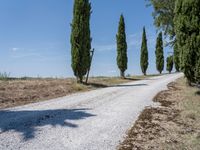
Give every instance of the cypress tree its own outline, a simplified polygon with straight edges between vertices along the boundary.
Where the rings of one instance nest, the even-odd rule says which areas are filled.
[[[174,62],[176,71],[179,72],[180,70],[180,53],[178,47],[178,45],[175,41],[174,50]]]
[[[195,70],[195,79],[197,84],[200,84],[200,59],[199,59],[196,65]]]
[[[168,58],[167,56],[167,72],[168,70],[170,74],[173,68],[173,58],[174,60],[173,56],[169,56]]]
[[[178,0],[176,1],[175,10],[175,19],[174,17],[175,28],[176,38],[178,43],[178,47],[180,50],[180,63],[181,69],[184,73],[190,85],[193,82],[198,82],[199,76],[199,69],[200,63],[199,65],[200,53],[200,4],[200,0]]]
[[[144,26],[143,31],[142,43],[141,50],[141,54],[140,61],[141,69],[143,74],[146,75],[147,67],[148,69],[148,54],[147,41],[145,28]]]
[[[77,78],[77,82],[82,82],[84,75],[86,75],[88,69],[90,64],[90,54],[91,44],[90,29],[90,25],[91,5],[89,1],[89,0],[76,0],[74,1],[73,18],[71,26],[72,27],[71,38],[71,48],[72,62],[71,64],[74,74]]]
[[[155,53],[156,55],[156,67],[160,74],[161,74],[164,68],[164,58],[163,45],[162,32],[160,32],[157,38],[156,49]]]
[[[123,15],[121,15],[119,23],[118,32],[117,36],[116,34],[117,44],[117,64],[120,71],[120,74],[122,78],[125,78],[125,72],[127,68],[127,64],[128,60],[127,55],[127,45],[126,38],[125,27],[125,23]]]

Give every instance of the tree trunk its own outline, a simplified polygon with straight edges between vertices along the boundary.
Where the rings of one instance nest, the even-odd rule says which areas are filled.
[[[124,71],[122,71],[121,70],[120,75],[123,80],[125,78],[125,74]]]
[[[188,86],[192,86],[192,84],[190,80],[189,82],[188,78],[186,83]]]
[[[89,75],[91,66],[94,53],[94,48],[91,52],[90,60],[90,64],[88,70],[85,83],[87,84],[88,82]]]
[[[79,77],[77,75],[76,79],[77,83],[80,83]]]
[[[81,83],[82,85],[83,81],[83,78],[81,77],[77,77],[77,83]]]

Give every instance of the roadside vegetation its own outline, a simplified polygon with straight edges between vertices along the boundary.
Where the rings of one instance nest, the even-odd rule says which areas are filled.
[[[103,88],[118,85],[116,84],[126,83],[131,81],[135,81],[147,78],[148,77],[157,76],[155,75],[151,75],[147,76],[140,76],[128,77],[124,79],[123,79],[119,77],[91,77],[87,85],[83,84],[78,84],[74,78],[61,79],[45,78],[47,79],[41,78],[30,78],[26,77],[22,78],[5,78],[1,78],[0,81],[0,108],[4,108],[22,105],[28,104],[60,97],[68,95],[74,93],[87,91],[99,88]]]
[[[73,17],[71,25],[71,66],[75,76],[78,83],[84,84],[87,83],[90,69],[92,62],[92,58],[94,53],[94,49],[92,49],[91,43],[92,41],[90,27],[90,20],[92,12],[92,6],[89,0],[75,0],[74,3],[73,13]],[[118,67],[120,74],[121,79],[126,77],[125,72],[128,68],[128,62],[127,49],[128,47],[126,39],[126,30],[125,19],[122,12],[119,20],[118,31],[116,36],[117,54],[116,63]],[[157,42],[155,47],[156,61],[156,67],[160,75],[163,71],[165,63],[164,62],[165,58],[164,57],[164,49],[163,34],[164,33],[160,32],[157,38]],[[148,49],[146,31],[144,26],[143,31],[141,48],[140,61],[140,65],[142,73],[146,75],[149,64]],[[177,56],[176,59],[180,59]],[[83,79],[87,77],[85,81]],[[175,61],[178,62],[178,60]],[[152,2],[154,1],[149,1]]]
[[[130,130],[126,138],[119,147],[119,150],[126,150],[141,149],[145,150],[166,149],[175,149],[200,150],[199,140],[200,142],[200,89],[196,87],[191,87],[186,85],[186,81],[183,77],[175,82],[168,84],[168,90],[160,92],[154,99],[154,102],[161,104],[159,107],[148,107],[143,111],[134,125]]]
[[[163,71],[165,63],[164,52],[164,46],[167,45],[174,49],[173,56],[167,58],[167,70],[171,73],[173,66],[172,61],[175,65],[176,72],[182,71],[187,79],[189,85],[196,84],[200,84],[200,41],[200,34],[200,19],[199,15],[200,5],[200,0],[167,0],[163,1],[159,0],[147,0],[150,6],[153,6],[154,10],[153,14],[155,26],[158,28],[159,32],[157,39],[155,50],[156,60],[156,68],[160,75]],[[78,82],[83,83],[83,79],[86,74],[89,74],[89,72],[92,61],[90,51],[91,53],[91,43],[92,39],[90,35],[90,28],[91,4],[89,0],[75,0],[74,5],[73,18],[71,26],[72,27],[71,40],[72,68],[76,77]],[[123,15],[121,14],[118,28],[118,32],[116,36],[117,52],[117,65],[119,69],[121,78],[125,78],[125,72],[128,68],[127,64],[128,60],[127,53],[127,48],[125,24],[125,20]],[[146,71],[148,67],[148,55],[147,40],[145,28],[143,28],[143,35],[141,49],[140,62],[142,73],[146,76]],[[168,40],[166,40],[167,44],[165,45],[163,39],[163,33]]]
[[[164,0],[166,1],[158,0],[147,0],[151,6],[153,6],[154,10],[153,14],[155,27],[156,26],[159,30],[163,31],[167,39],[169,39],[168,43],[174,50],[174,60],[176,71],[182,71],[187,79],[187,83],[190,85],[195,84],[200,84],[200,27],[200,19],[199,15],[200,9],[200,0]]]

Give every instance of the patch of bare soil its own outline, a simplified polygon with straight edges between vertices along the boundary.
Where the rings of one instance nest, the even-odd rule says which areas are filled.
[[[199,129],[194,127],[194,121],[192,122],[194,118],[189,120],[182,117],[182,113],[183,109],[179,105],[183,100],[185,98],[183,93],[184,91],[178,83],[173,82],[168,85],[168,90],[160,92],[154,99],[155,102],[159,102],[161,106],[154,108],[156,107],[147,107],[141,114],[138,119],[135,123],[133,127],[128,131],[127,136],[123,142],[122,142],[118,148],[120,150],[152,150],[175,149],[196,149],[197,147],[192,144],[189,147],[184,141],[185,137],[189,135],[198,133]],[[200,138],[199,141],[200,144]]]

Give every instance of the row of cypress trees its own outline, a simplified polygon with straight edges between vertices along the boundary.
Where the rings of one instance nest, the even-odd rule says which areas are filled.
[[[125,28],[125,23],[123,15],[121,15],[119,23],[117,38],[117,64],[119,69],[121,73],[121,77],[124,78],[124,75],[127,68],[128,59],[127,56],[127,46]],[[158,35],[156,45],[156,49],[155,53],[156,57],[156,67],[159,73],[161,74],[164,68],[164,53],[162,32],[161,31]],[[148,60],[148,53],[147,40],[145,27],[143,28],[142,43],[141,48],[140,63],[141,69],[143,74],[146,75],[149,63]],[[169,72],[171,72],[172,69],[171,68]],[[173,69],[173,64],[172,67]]]
[[[185,75],[188,81],[189,85],[196,84],[200,84],[200,0],[148,0],[154,9],[153,16],[154,20],[154,24],[159,30],[162,29],[169,40],[168,44],[174,48],[174,62],[176,71],[182,71]]]
[[[91,7],[91,3],[87,0],[74,0],[73,18],[71,26],[72,30],[71,35],[71,53],[72,61],[71,65],[75,76],[77,77],[77,81],[81,83],[83,82],[83,77],[85,76],[88,71],[91,64],[90,57],[91,43],[92,39],[90,33],[90,25]],[[120,74],[123,79],[125,76],[125,72],[127,69],[128,58],[127,55],[127,44],[126,40],[125,21],[123,15],[122,16],[121,14],[119,23],[118,32],[116,36],[117,46],[117,64],[120,71]],[[143,28],[143,32],[141,50],[141,56],[140,61],[141,69],[144,75],[146,75],[147,69],[149,64],[148,61],[148,55],[147,40],[145,28]],[[162,32],[160,32],[157,39],[156,50],[155,55],[156,53],[156,66],[159,73],[162,73],[164,66],[163,42],[162,36]]]

